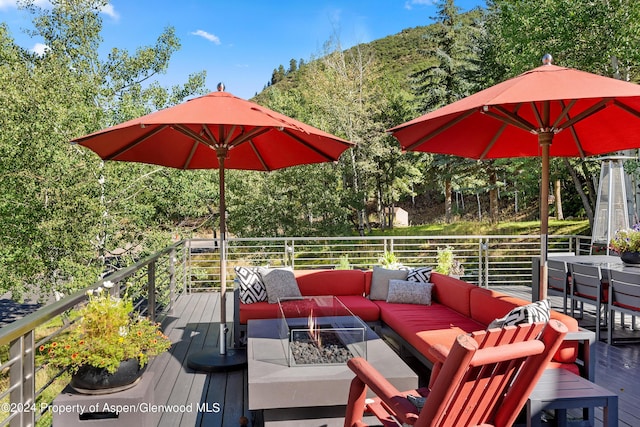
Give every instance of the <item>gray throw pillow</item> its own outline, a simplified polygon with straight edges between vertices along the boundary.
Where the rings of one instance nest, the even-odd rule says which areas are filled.
[[[259,271],[266,289],[268,302],[271,303],[277,303],[278,299],[287,298],[301,298],[301,294],[293,272],[291,269],[278,269],[260,268]]]
[[[389,290],[387,300],[388,303],[397,303],[412,304],[431,305],[431,296],[433,285],[432,283],[427,283],[397,280],[394,279],[389,281]]]
[[[389,280],[397,279],[398,280],[406,280],[408,271],[404,270],[391,270],[376,266],[373,268],[371,288],[369,298],[372,300],[387,300],[389,288]]]

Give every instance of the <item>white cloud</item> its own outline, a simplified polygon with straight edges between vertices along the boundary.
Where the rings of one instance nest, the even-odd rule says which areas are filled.
[[[44,56],[45,53],[51,49],[45,44],[40,43],[36,43],[32,49],[29,50],[35,53],[39,56]]]
[[[115,20],[118,20],[120,16],[119,15],[115,10],[114,6],[110,3],[109,3],[102,7],[101,12],[102,13],[108,16],[109,16]]]
[[[198,30],[194,32],[191,32],[192,35],[196,35],[197,36],[202,37],[216,44],[216,45],[220,45],[221,43],[220,39],[218,37],[203,30]]]

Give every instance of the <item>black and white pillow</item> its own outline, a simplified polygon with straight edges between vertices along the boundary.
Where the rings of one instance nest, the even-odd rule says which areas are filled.
[[[410,270],[407,275],[407,281],[426,283],[430,282],[431,273],[434,267],[418,267]]]
[[[236,278],[238,281],[240,298],[241,302],[245,304],[267,301],[267,295],[266,288],[258,271],[258,268],[252,267],[244,267],[240,266],[235,268]]]
[[[535,323],[540,322],[548,322],[550,319],[550,307],[547,300],[542,300],[526,305],[517,307],[513,309],[505,316],[495,320],[490,324],[488,328],[500,328],[504,326]]]

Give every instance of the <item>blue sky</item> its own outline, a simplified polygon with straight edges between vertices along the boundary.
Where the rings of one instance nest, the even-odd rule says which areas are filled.
[[[288,68],[291,58],[306,61],[321,54],[323,45],[336,33],[344,48],[397,33],[404,29],[429,24],[436,11],[433,0],[333,0],[325,1],[303,0],[294,1],[246,0],[222,1],[216,0],[112,0],[103,11],[102,49],[106,52],[111,48],[116,47],[134,52],[137,47],[153,44],[165,27],[173,26],[182,45],[182,49],[173,55],[168,72],[157,79],[163,85],[182,84],[190,73],[207,70],[206,86],[213,91],[219,81],[225,82],[226,90],[247,100],[259,92],[270,79],[273,70],[281,64]],[[30,25],[30,16],[16,8],[16,0],[0,0],[0,20],[9,26],[12,36],[21,47],[36,49],[42,41],[26,37],[22,29]],[[457,0],[456,5],[465,11],[477,6],[485,6],[484,0]],[[35,0],[46,7],[46,0]]]

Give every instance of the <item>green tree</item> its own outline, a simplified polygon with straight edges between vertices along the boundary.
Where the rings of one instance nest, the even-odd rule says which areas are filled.
[[[99,12],[107,1],[87,0],[52,0],[50,8],[39,8],[30,0],[20,4],[33,15],[32,36],[42,38],[48,49],[42,57],[16,46],[5,25],[0,25],[0,118],[0,238],[3,242],[0,252],[0,291],[11,291],[14,298],[19,300],[24,292],[33,291],[45,297],[53,290],[65,292],[87,285],[105,271],[107,261],[117,248],[135,248],[138,255],[158,247],[157,233],[166,233],[171,214],[158,209],[158,196],[151,196],[150,188],[163,176],[150,166],[103,163],[89,150],[68,144],[73,138],[172,103],[202,90],[203,74],[194,74],[184,86],[176,86],[170,91],[153,84],[143,86],[149,79],[165,70],[171,54],[180,47],[172,29],[166,29],[155,46],[141,48],[133,55],[115,48],[105,60],[98,57],[102,23]],[[174,202],[174,206],[186,207],[186,203]]]
[[[432,59],[432,65],[415,73],[411,77],[416,95],[416,108],[419,114],[423,114],[454,102],[472,93],[475,88],[473,79],[469,77],[474,74],[480,37],[481,33],[478,21],[481,15],[478,9],[463,16],[453,0],[440,0],[437,4],[438,9],[434,24],[425,37],[426,46],[423,53]],[[458,175],[467,175],[468,171],[459,169],[471,165],[468,161],[457,159],[450,156],[436,155],[435,169],[439,172],[436,176],[442,181],[445,200],[445,220],[451,222],[452,190],[452,179]],[[497,212],[497,207],[492,206],[491,212]],[[492,197],[492,202],[498,202]]]

